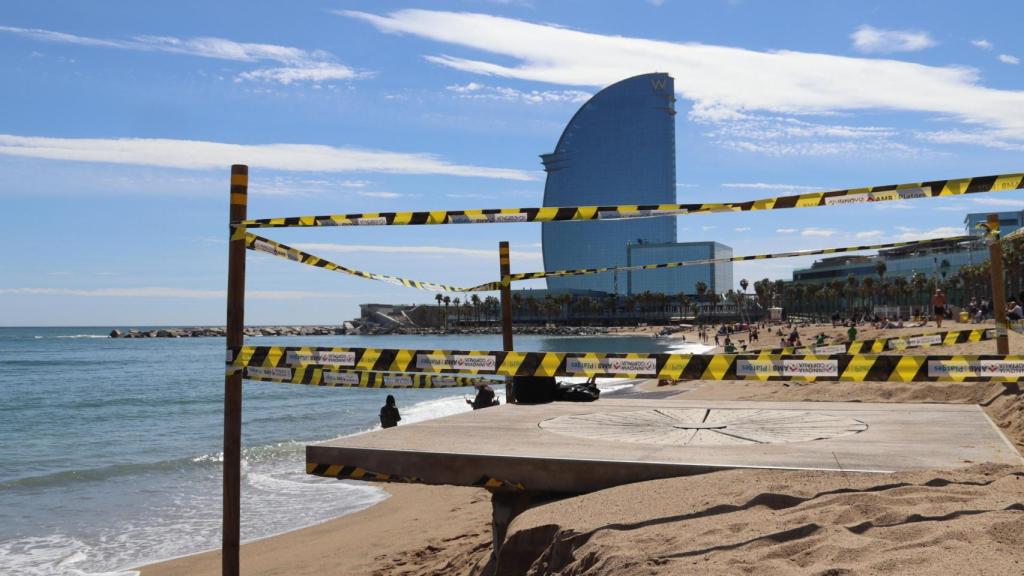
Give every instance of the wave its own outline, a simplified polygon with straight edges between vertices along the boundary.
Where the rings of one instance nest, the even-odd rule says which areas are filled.
[[[53,338],[60,339],[110,339],[109,335],[83,334],[76,334],[72,335],[59,335],[53,336]],[[45,338],[41,336],[34,337],[38,339],[40,338]]]

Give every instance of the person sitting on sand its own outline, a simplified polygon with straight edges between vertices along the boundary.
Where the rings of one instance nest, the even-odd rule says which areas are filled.
[[[730,339],[726,336],[725,343],[724,352],[727,354],[736,354],[736,347]]]
[[[380,420],[382,428],[388,428],[395,427],[401,419],[399,411],[397,408],[395,399],[393,395],[387,395],[385,404],[380,410]]]
[[[857,333],[857,329],[855,325],[851,324],[847,332],[848,339],[851,343],[856,339]]]
[[[499,402],[495,395],[493,388],[489,385],[484,384],[477,387],[477,395],[471,402],[468,398],[466,402],[472,406],[473,410],[476,410],[499,405]]]

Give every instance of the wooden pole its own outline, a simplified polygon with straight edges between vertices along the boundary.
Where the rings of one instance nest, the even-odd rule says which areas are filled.
[[[999,219],[998,214],[989,214],[987,220],[989,231],[990,270],[993,293],[993,306],[995,321],[997,353],[1001,355],[1009,354],[1009,347],[1007,329],[1005,283],[1002,258],[1003,253],[999,232]]]
[[[512,313],[510,270],[510,258],[509,243],[502,240],[499,244],[499,258],[501,283],[500,294],[501,304],[503,351],[513,351]],[[511,378],[506,378],[506,401],[513,404],[515,400]]]
[[[242,375],[240,371],[225,375],[224,416],[222,576],[236,576],[240,574],[239,557],[240,535],[240,471],[241,449]],[[245,275],[246,253],[244,234],[233,234],[234,230],[229,226],[226,344],[228,351],[243,346]],[[247,201],[248,167],[244,165],[233,165],[231,169],[230,194],[230,223],[246,220],[247,215]]]

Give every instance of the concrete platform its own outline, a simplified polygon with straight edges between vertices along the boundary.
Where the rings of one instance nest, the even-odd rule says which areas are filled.
[[[556,403],[532,406],[508,405],[350,437],[307,447],[307,463],[319,465],[317,474],[336,475],[339,466],[354,467],[428,484],[477,485],[494,478],[505,487],[548,492],[587,492],[631,482],[703,473],[726,468],[759,468],[881,472],[962,467],[977,462],[1021,464],[1024,460],[978,406],[968,405],[717,401],[606,398],[592,403]]]

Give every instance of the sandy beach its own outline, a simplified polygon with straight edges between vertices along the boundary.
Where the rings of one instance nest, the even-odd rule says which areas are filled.
[[[963,468],[890,474],[870,474],[759,470],[735,470],[621,486],[536,507],[514,520],[500,560],[500,574],[546,575],[689,574],[1019,574],[1024,572],[1024,467],[965,462]],[[391,498],[364,511],[301,530],[247,544],[241,549],[244,574],[361,574],[384,575],[479,574],[490,552],[489,494],[481,489],[411,485],[386,485]],[[679,390],[673,398],[807,401],[926,402],[979,404],[1018,450],[1024,450],[1024,410],[1019,385],[995,383],[906,383],[682,382],[673,386],[646,386],[659,391]],[[143,576],[220,574],[219,552],[209,552],[141,568]],[[994,341],[932,349],[937,353],[994,353]],[[1011,333],[1011,351],[1024,347],[1024,336]],[[904,329],[904,333],[936,332],[934,325],[928,328]]]

